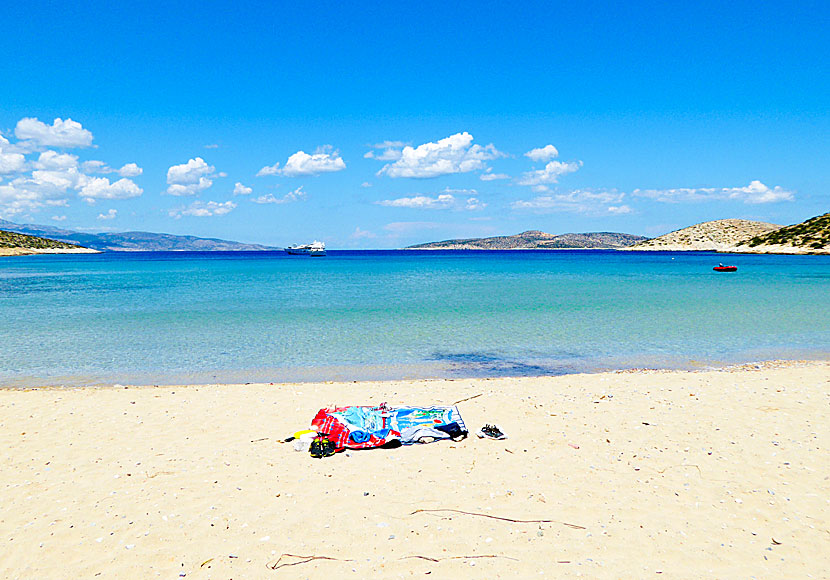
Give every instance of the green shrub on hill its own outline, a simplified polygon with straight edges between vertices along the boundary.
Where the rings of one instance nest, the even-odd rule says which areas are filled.
[[[762,245],[778,245],[820,249],[830,247],[830,213],[812,218],[801,223],[779,229],[764,235],[753,237],[745,243],[751,247]]]
[[[38,249],[61,249],[78,248],[79,246],[54,240],[6,231],[0,230],[0,248],[15,248]]]

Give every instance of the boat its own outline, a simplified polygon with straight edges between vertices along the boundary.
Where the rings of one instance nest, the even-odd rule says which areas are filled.
[[[297,244],[285,248],[285,250],[288,254],[295,255],[306,255],[314,257],[326,256],[325,243],[315,240],[312,244]]]
[[[714,267],[713,270],[719,272],[733,272],[737,271],[737,266],[727,265],[723,265],[722,263],[717,266]]]

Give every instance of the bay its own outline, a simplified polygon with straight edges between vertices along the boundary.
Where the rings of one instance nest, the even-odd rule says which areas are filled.
[[[633,368],[698,368],[772,359],[830,359],[830,256],[730,255],[699,252],[535,251],[330,251],[325,258],[290,256],[281,252],[111,253],[92,255],[46,255],[6,258],[0,262],[0,339],[3,351],[0,386],[262,382],[548,375]],[[721,262],[738,265],[737,273],[716,273],[711,268]]]

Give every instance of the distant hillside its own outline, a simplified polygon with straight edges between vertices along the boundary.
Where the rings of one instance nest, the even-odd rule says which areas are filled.
[[[434,242],[409,246],[407,249],[499,250],[516,249],[609,249],[626,247],[649,238],[626,234],[605,232],[555,235],[535,230],[530,230],[516,235],[485,238],[457,239]]]
[[[736,219],[723,219],[693,225],[626,248],[630,250],[651,251],[736,251],[737,246],[748,239],[780,229],[781,226],[769,223]]]
[[[255,244],[246,244],[227,240],[135,231],[118,233],[84,233],[36,224],[21,224],[0,220],[0,229],[31,235],[45,237],[102,251],[259,251],[273,249],[269,247]]]
[[[830,253],[830,212],[807,220],[799,224],[784,227],[769,233],[754,236],[741,245],[741,251],[755,251],[777,253]]]
[[[94,251],[79,246],[54,240],[7,231],[0,230],[0,256],[33,254],[36,253],[86,253]]]

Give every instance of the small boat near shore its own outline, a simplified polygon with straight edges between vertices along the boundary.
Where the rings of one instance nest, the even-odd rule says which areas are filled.
[[[306,255],[314,257],[326,256],[325,244],[319,241],[315,241],[310,244],[297,244],[285,248],[285,250],[288,254],[295,255]]]
[[[717,266],[714,267],[713,270],[719,272],[736,272],[737,270],[737,266],[727,265],[723,265],[722,263]]]

